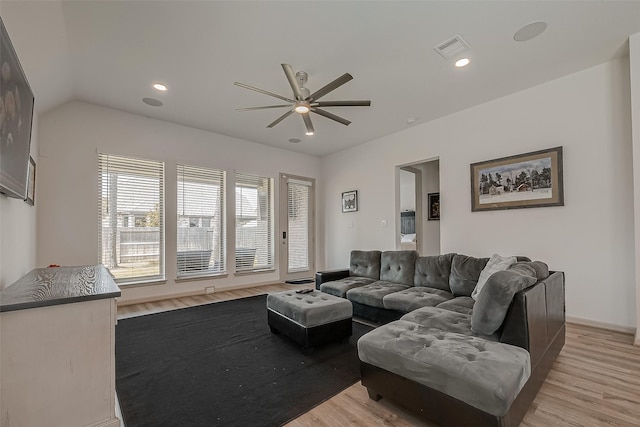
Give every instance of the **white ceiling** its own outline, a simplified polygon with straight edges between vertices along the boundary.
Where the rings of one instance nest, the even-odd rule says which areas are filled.
[[[296,1],[229,1],[108,1],[32,2],[3,0],[0,11],[34,90],[41,112],[68,100],[76,99],[320,157],[406,128],[408,117],[416,117],[413,126],[627,54],[627,36],[640,31],[640,1],[422,1]],[[302,119],[294,114],[272,129],[265,128],[286,109],[236,112],[236,108],[282,103],[277,99],[232,85],[237,81],[289,97],[292,93],[280,64],[287,63],[310,74],[307,86],[312,92],[348,71],[355,79],[325,96],[322,100],[371,99],[372,107],[338,107],[325,109],[353,121],[349,127],[312,114],[316,135],[307,138]],[[470,46],[471,66],[457,70],[434,51],[433,47],[459,33]],[[549,24],[544,34],[527,42],[514,42],[513,35],[521,26],[540,20]],[[156,80],[168,84],[170,91],[162,95],[150,87]],[[163,100],[163,107],[150,107],[141,101],[145,96]],[[303,140],[297,144],[288,143],[290,137]]]

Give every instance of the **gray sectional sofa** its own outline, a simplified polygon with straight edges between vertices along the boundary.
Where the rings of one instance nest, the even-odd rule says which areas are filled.
[[[439,256],[421,257],[414,251],[352,251],[349,269],[317,272],[316,287],[320,291],[351,300],[354,315],[382,324],[358,340],[358,351],[361,362],[362,384],[366,386],[372,399],[385,397],[416,411],[429,420],[444,426],[470,425],[515,426],[520,423],[563,345],[565,337],[564,276],[563,272],[550,272],[544,263],[519,256],[507,269],[490,274],[485,269],[490,258],[478,258],[453,253]],[[474,300],[472,294],[482,273],[488,279]]]

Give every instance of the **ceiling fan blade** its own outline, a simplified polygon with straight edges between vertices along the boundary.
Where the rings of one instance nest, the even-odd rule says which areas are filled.
[[[311,111],[315,113],[323,116],[348,126],[351,122],[341,117],[331,113],[327,111],[316,108],[311,108]]]
[[[265,106],[253,107],[241,108],[237,108],[236,111],[249,111],[267,109],[278,108],[287,107],[291,107],[291,104],[285,104],[283,105],[277,105]]]
[[[302,93],[299,86],[296,78],[295,73],[291,65],[287,64],[281,64],[286,76],[293,91],[296,100],[302,100],[303,98]]]
[[[353,100],[351,101],[335,101],[315,102],[311,103],[311,106],[326,107],[352,106],[371,106],[371,100]]]
[[[268,128],[272,128],[275,126],[283,120],[292,114],[293,114],[293,110],[290,110],[281,116],[273,122],[266,127]]]
[[[309,113],[303,113],[305,114],[301,114],[301,115],[303,119],[307,130],[307,134],[309,135],[313,135],[314,134],[314,130],[313,126]]]
[[[336,89],[354,78],[348,73],[346,73],[341,76],[326,85],[314,93],[310,95],[307,99],[311,99],[316,100],[320,98],[330,92]]]
[[[234,82],[234,85],[241,87],[261,93],[267,95],[272,96],[285,101],[292,103],[296,102],[293,100],[277,94],[257,88],[238,82]]]

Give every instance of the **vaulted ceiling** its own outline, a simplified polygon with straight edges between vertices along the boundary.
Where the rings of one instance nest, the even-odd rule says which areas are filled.
[[[214,132],[318,156],[329,154],[598,64],[628,54],[627,36],[640,31],[640,1],[392,1],[384,2],[358,1],[228,1],[51,1],[1,1],[0,12],[36,96],[38,110],[42,113],[66,101],[75,99]],[[287,63],[309,74],[307,86],[312,92],[346,72],[355,78],[327,95],[322,100],[371,99],[372,107],[337,107],[325,109],[352,121],[348,127],[317,115],[311,116],[317,133],[306,137],[304,123],[295,113],[270,130],[266,127],[287,109],[236,112],[236,108],[282,103],[278,99],[233,85],[237,81],[288,97],[292,92],[280,64]],[[471,64],[461,70],[435,52],[433,47],[458,34],[471,46],[463,56],[471,58]],[[543,21],[548,27],[540,36],[525,42],[514,42],[514,33],[528,23]],[[164,106],[154,107],[141,102],[146,96],[161,100]],[[159,81],[170,87],[166,93],[156,92],[150,85]]]

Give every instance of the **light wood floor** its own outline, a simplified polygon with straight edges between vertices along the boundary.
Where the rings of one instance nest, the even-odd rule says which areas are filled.
[[[607,426],[640,426],[640,347],[632,345],[633,336],[590,327],[567,324],[566,344],[521,425],[529,427],[582,426],[586,427]],[[376,403],[369,399],[365,388],[357,383],[289,423],[286,427],[327,426],[385,426],[390,427],[431,426],[384,398]],[[118,319],[197,305],[246,297],[254,295],[291,289],[299,289],[303,287],[283,284],[277,284],[253,288],[118,307]]]

